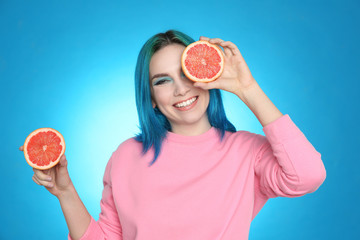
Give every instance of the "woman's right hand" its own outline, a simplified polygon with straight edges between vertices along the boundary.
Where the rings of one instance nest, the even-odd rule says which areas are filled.
[[[63,194],[70,190],[73,186],[67,168],[67,163],[66,156],[62,155],[58,164],[51,168],[46,170],[40,170],[33,168],[34,174],[32,178],[34,182],[45,187],[49,192],[59,198]],[[23,152],[23,145],[18,149]]]

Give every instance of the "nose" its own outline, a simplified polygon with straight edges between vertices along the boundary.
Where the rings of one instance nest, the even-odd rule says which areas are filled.
[[[190,91],[191,87],[190,84],[191,86],[190,80],[185,77],[181,76],[175,82],[175,90],[174,92],[175,96],[184,96]]]

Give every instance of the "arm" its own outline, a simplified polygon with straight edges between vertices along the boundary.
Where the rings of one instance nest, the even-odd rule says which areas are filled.
[[[63,155],[60,160],[59,164],[48,170],[41,170],[33,169],[34,171],[33,179],[35,183],[44,187],[52,194],[58,198],[69,230],[69,239],[77,240],[78,239],[84,240],[89,239],[105,239],[105,237],[109,237],[111,239],[122,239],[121,227],[113,199],[110,177],[111,159],[110,159],[105,171],[103,196],[101,202],[101,212],[98,223],[93,219],[82,202],[70,178],[67,168],[67,161],[65,155]],[[22,152],[24,147],[19,147]]]
[[[266,95],[262,90],[259,85],[255,81],[255,83],[246,89],[242,91],[237,92],[236,94],[249,108],[255,115],[263,127],[276,120],[283,116],[283,115]]]
[[[67,160],[65,155],[61,156],[59,164],[47,170],[41,170],[33,169],[34,173],[32,178],[34,182],[45,187],[49,192],[58,198],[71,236],[75,239],[79,239],[84,234],[88,227],[90,223],[91,217],[86,208],[82,202],[75,189],[70,178],[67,168]],[[18,149],[23,152],[23,145]]]
[[[224,49],[225,61],[225,65],[223,73],[216,81],[208,83],[196,83],[193,85],[205,89],[218,88],[235,94],[244,102],[255,115],[261,124],[267,138],[261,136],[263,144],[256,147],[255,154],[255,174],[260,177],[260,185],[262,192],[269,197],[280,196],[299,196],[315,190],[325,180],[325,169],[321,160],[320,155],[297,127],[292,122],[289,117],[282,114],[264,93],[253,77],[244,59],[235,44],[218,39],[212,39],[201,37],[201,40],[206,40],[212,43],[220,45]]]
[[[73,240],[80,239],[84,234],[90,225],[91,217],[86,208],[82,202],[73,185],[71,183],[71,187],[66,191],[60,194],[58,197],[66,222],[69,230],[69,234]]]
[[[259,184],[260,193],[268,198],[280,196],[285,197],[296,197],[313,192],[322,184],[326,176],[326,172],[321,159],[321,155],[315,149],[305,136],[292,121],[288,115],[284,116],[265,126],[263,130],[266,136],[258,135],[254,143],[253,154],[255,161],[254,167],[256,178]]]

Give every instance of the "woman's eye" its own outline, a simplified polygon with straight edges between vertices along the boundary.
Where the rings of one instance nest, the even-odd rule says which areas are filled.
[[[185,75],[181,70],[181,77],[185,77]]]
[[[159,79],[155,81],[153,85],[160,85],[166,83],[168,81],[170,81],[170,79]]]

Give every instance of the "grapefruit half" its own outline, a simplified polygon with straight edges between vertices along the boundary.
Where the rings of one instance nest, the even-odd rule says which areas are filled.
[[[224,67],[224,57],[223,52],[220,47],[207,41],[200,40],[193,43],[187,46],[184,51],[181,58],[181,63],[184,74],[191,80],[195,82],[210,82],[215,80],[222,74]]]
[[[25,141],[24,146],[24,155],[27,162],[31,167],[42,170],[48,169],[54,166],[59,162],[60,158],[65,152],[65,142],[63,137],[57,130],[50,128],[39,128],[28,135]]]

